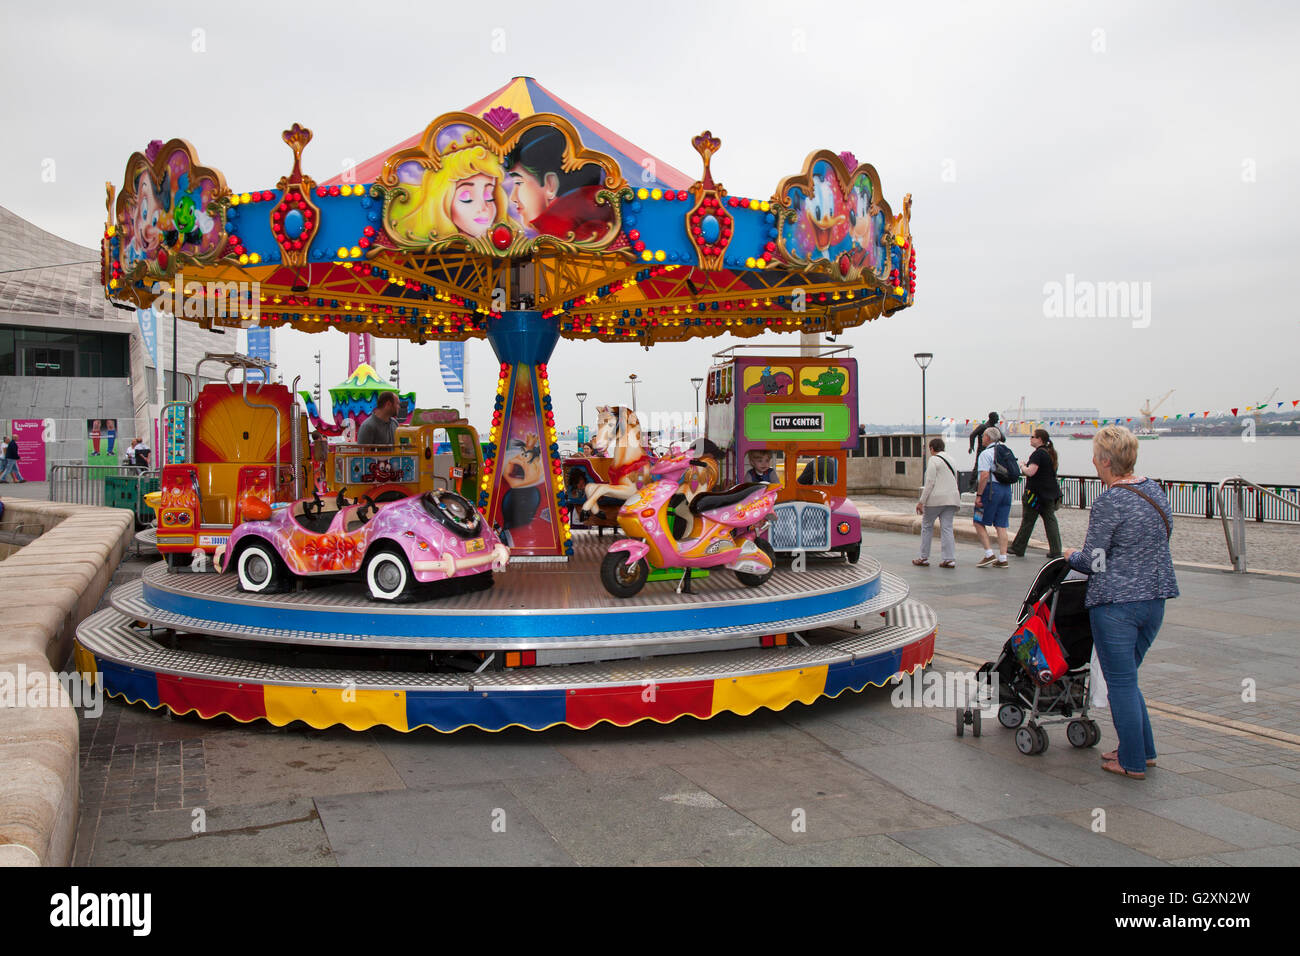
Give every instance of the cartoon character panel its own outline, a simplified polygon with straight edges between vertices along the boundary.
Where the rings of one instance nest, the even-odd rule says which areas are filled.
[[[870,165],[860,165],[850,173],[841,157],[825,151],[812,154],[803,175],[785,179],[777,194],[790,210],[783,217],[780,231],[782,250],[791,261],[803,265],[821,261],[832,263],[839,278],[852,279],[869,272],[882,280],[890,274],[890,252],[887,241],[891,216],[888,204],[881,198],[878,176]]]
[[[503,253],[545,236],[584,247],[601,247],[613,240],[618,228],[618,208],[613,196],[623,181],[616,163],[610,157],[582,148],[576,131],[558,116],[540,122],[535,116],[503,133],[475,117],[453,114],[453,118],[438,122],[426,132],[424,146],[400,152],[389,159],[381,183],[386,193],[384,224],[390,236],[403,246],[424,246],[459,237],[477,241],[476,248]]]
[[[560,537],[559,527],[549,505],[546,483],[551,480],[551,472],[542,439],[546,432],[541,412],[534,398],[535,388],[530,366],[520,365],[515,368],[509,401],[510,431],[502,436],[499,458],[504,490],[493,502],[489,514],[489,524],[502,529],[504,542],[513,549],[528,555],[530,549],[558,548]]]
[[[173,140],[164,145],[154,141],[145,153],[134,153],[128,162],[124,185],[116,203],[115,220],[118,239],[115,265],[129,277],[145,272],[159,276],[174,274],[178,256],[205,261],[215,259],[225,240],[225,231],[216,200],[227,192],[221,173],[199,165],[190,146],[181,140]]]

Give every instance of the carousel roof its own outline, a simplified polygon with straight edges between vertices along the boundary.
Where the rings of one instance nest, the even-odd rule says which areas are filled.
[[[479,116],[490,114],[495,110],[513,112],[520,119],[543,113],[558,115],[569,121],[580,133],[583,144],[607,154],[616,159],[627,181],[661,188],[686,189],[692,185],[693,178],[636,146],[546,89],[532,77],[515,77],[507,84],[465,108],[464,112]],[[328,180],[327,184],[341,184],[346,181],[372,182],[378,178],[388,157],[397,152],[415,147],[425,134],[423,128],[390,149],[358,164],[350,181],[340,176]],[[643,175],[649,169],[655,173],[651,180],[643,180]]]
[[[120,194],[110,187],[109,218],[102,246],[102,274],[108,298],[140,306],[183,278],[201,299],[183,315],[202,324],[282,326],[310,332],[334,329],[421,341],[479,338],[504,310],[540,311],[564,337],[651,344],[694,337],[751,336],[770,331],[835,333],[911,305],[916,284],[908,195],[895,213],[884,197],[877,170],[848,154],[817,149],[765,198],[734,196],[713,179],[710,163],[723,144],[707,130],[691,140],[703,163],[698,180],[655,158],[528,78],[518,77],[464,110],[438,116],[423,131],[358,165],[353,176],[316,183],[302,157],[312,132],[296,124],[282,134],[293,155],[292,171],[273,187],[237,193],[182,140],[158,141],[129,158]],[[255,299],[231,311],[221,296],[240,282],[259,290]]]

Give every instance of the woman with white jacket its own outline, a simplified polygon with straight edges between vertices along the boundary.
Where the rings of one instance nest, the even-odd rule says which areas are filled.
[[[941,568],[955,568],[955,541],[953,529],[953,520],[960,504],[960,495],[955,466],[944,452],[945,442],[937,437],[929,441],[930,458],[927,466],[924,486],[915,511],[922,517],[920,556],[912,561],[915,566],[928,567],[934,520],[939,519],[941,531]]]

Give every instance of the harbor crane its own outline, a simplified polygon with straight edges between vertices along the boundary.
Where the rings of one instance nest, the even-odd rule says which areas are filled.
[[[1153,405],[1148,397],[1143,407],[1138,412],[1145,423],[1144,432],[1149,433],[1154,431],[1153,425],[1155,413],[1173,393],[1174,389],[1171,389]]]

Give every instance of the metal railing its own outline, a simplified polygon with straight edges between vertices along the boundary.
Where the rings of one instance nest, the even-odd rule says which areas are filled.
[[[112,466],[56,464],[49,468],[49,485],[48,500],[77,504],[105,506],[105,479],[111,477],[132,479],[139,483],[152,479],[157,480],[160,473],[133,466]]]
[[[1245,520],[1291,523],[1300,522],[1300,513],[1295,506],[1300,505],[1300,486],[1271,485],[1271,489],[1248,482],[1253,491],[1243,495],[1242,510]],[[1216,490],[1221,483],[1209,481],[1183,481],[1155,479],[1165,493],[1175,516],[1212,519],[1223,514]],[[1063,475],[1057,477],[1064,494],[1062,505],[1066,507],[1087,508],[1105,489],[1099,478]]]
[[[1261,496],[1270,501],[1276,500],[1275,508],[1286,506],[1294,512],[1300,512],[1300,503],[1262,487],[1239,476],[1232,476],[1221,481],[1218,485],[1215,497],[1218,507],[1232,566],[1235,573],[1244,573],[1246,569],[1246,546],[1245,527],[1249,502],[1254,498],[1256,515],[1264,514],[1259,502]],[[1247,487],[1254,492],[1250,496],[1246,491]],[[1232,522],[1229,526],[1230,509]],[[1231,489],[1231,498],[1227,495]]]

